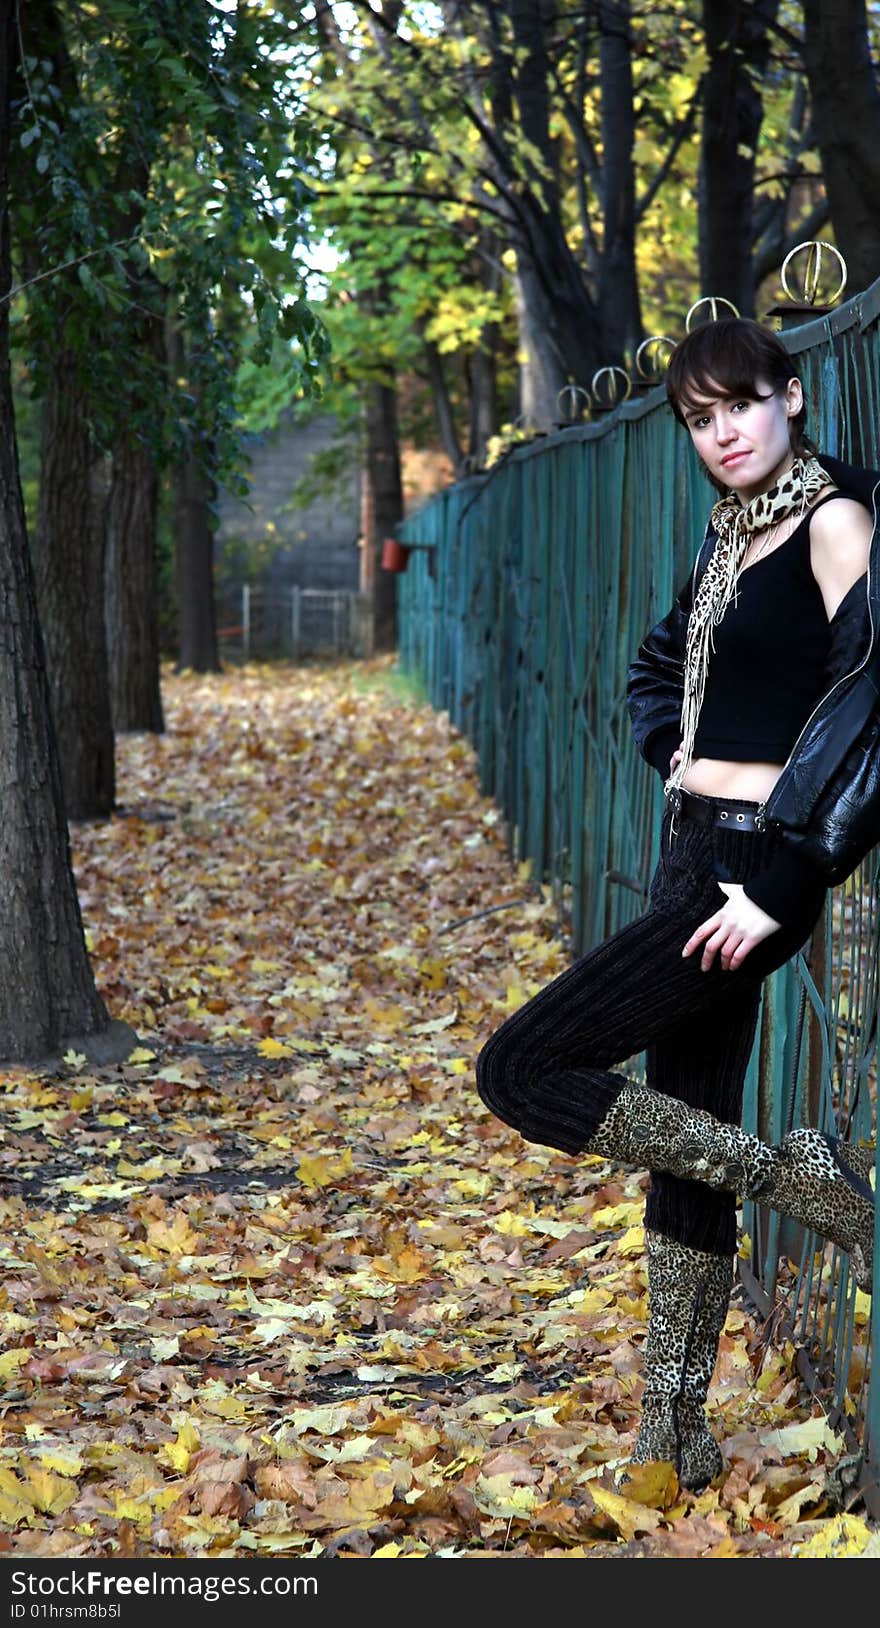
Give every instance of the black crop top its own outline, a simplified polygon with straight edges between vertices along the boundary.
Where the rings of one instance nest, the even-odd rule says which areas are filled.
[[[705,691],[694,742],[694,756],[730,761],[785,763],[807,718],[823,693],[823,673],[830,643],[829,624],[821,591],[811,571],[809,533],[812,514],[824,503],[840,495],[836,490],[815,503],[786,541],[742,571],[738,579],[736,603],[732,599],[714,633],[714,647],[709,660]]]

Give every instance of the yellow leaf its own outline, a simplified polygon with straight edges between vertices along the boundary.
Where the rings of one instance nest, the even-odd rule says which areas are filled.
[[[29,1348],[15,1348],[0,1354],[0,1380],[6,1379],[17,1372],[17,1370],[34,1354]]]
[[[124,1157],[118,1160],[116,1168],[117,1174],[123,1177],[133,1177],[143,1181],[154,1181],[163,1179],[172,1173],[171,1167],[176,1163],[179,1169],[179,1161],[165,1161],[159,1156],[155,1156],[149,1160],[139,1164],[132,1163]]]
[[[129,1055],[127,1061],[133,1064],[145,1064],[156,1059],[156,1053],[152,1050],[146,1047],[136,1047]]]
[[[528,1517],[535,1509],[541,1500],[533,1485],[514,1485],[510,1473],[486,1477],[478,1476],[473,1491],[474,1501],[479,1509],[490,1516],[503,1519]]]
[[[30,1469],[22,1483],[21,1495],[29,1500],[37,1510],[45,1514],[61,1514],[79,1497],[79,1490],[76,1483],[57,1475],[53,1474],[51,1470],[35,1467]]]
[[[861,1555],[871,1540],[871,1533],[864,1521],[853,1515],[843,1514],[828,1521],[819,1532],[795,1550],[796,1558],[843,1558]]]
[[[380,1277],[385,1277],[392,1281],[404,1283],[414,1283],[428,1276],[431,1270],[425,1258],[413,1244],[406,1244],[391,1263],[384,1264],[377,1259],[373,1262],[374,1269]]]
[[[572,1296],[572,1304],[575,1311],[579,1314],[590,1315],[602,1311],[614,1301],[613,1293],[609,1290],[599,1286],[592,1286]]]
[[[857,1324],[862,1325],[867,1323],[871,1308],[871,1297],[862,1290],[857,1288],[855,1299],[854,1319]]]
[[[187,1472],[192,1455],[200,1445],[200,1436],[192,1421],[186,1421],[182,1425],[174,1442],[164,1444],[157,1455],[158,1459],[168,1464],[182,1475]]]
[[[308,1188],[327,1186],[353,1171],[354,1167],[351,1150],[347,1147],[341,1156],[303,1155],[297,1163],[297,1177]]]
[[[349,1423],[350,1409],[339,1405],[330,1403],[307,1409],[299,1409],[285,1417],[283,1424],[291,1427],[299,1435],[311,1430],[320,1435],[334,1435],[345,1429]]]
[[[144,1525],[152,1521],[152,1511],[149,1501],[134,1498],[116,1492],[114,1509],[110,1512],[116,1520],[132,1522],[137,1525]]]
[[[726,1559],[739,1557],[740,1551],[732,1538],[727,1536],[705,1553],[704,1558],[709,1559]]]
[[[636,1299],[621,1295],[617,1301],[618,1310],[624,1314],[629,1315],[642,1322],[647,1322],[649,1318],[649,1310],[648,1299],[646,1295]]]
[[[0,1491],[0,1522],[4,1527],[12,1529],[22,1520],[30,1521],[33,1515],[33,1506],[12,1495]]]
[[[630,1227],[616,1245],[618,1253],[628,1257],[641,1256],[644,1252],[645,1246],[644,1229],[642,1225]]]
[[[147,1229],[147,1244],[170,1255],[193,1254],[199,1242],[198,1236],[191,1227],[185,1212],[181,1210],[176,1213],[171,1223],[159,1219],[148,1224]]]
[[[39,1452],[40,1463],[44,1469],[52,1471],[59,1475],[67,1477],[76,1477],[84,1468],[83,1459],[75,1449],[64,1449],[55,1451],[46,1449]]]
[[[655,1509],[668,1510],[673,1506],[678,1496],[679,1487],[678,1478],[673,1464],[665,1461],[652,1461],[640,1464],[632,1463],[627,1466],[627,1479],[625,1487],[626,1499]]]
[[[429,990],[438,990],[445,987],[447,980],[447,963],[439,958],[427,957],[419,963],[418,971],[423,987]]]
[[[603,1207],[596,1210],[590,1218],[589,1225],[594,1230],[606,1229],[629,1228],[641,1224],[644,1204],[631,1201],[625,1201],[616,1205]]]
[[[258,1044],[257,1050],[262,1057],[273,1058],[289,1057],[293,1055],[292,1049],[280,1041],[270,1037],[265,1039]]]
[[[593,1483],[588,1488],[597,1508],[612,1519],[625,1541],[630,1541],[637,1532],[654,1532],[661,1522],[661,1515],[656,1511]]]

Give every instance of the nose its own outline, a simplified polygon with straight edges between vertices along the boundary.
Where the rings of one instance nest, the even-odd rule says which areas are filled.
[[[738,433],[737,428],[728,414],[721,412],[717,417],[715,423],[716,440],[720,446],[725,446],[735,439]]]

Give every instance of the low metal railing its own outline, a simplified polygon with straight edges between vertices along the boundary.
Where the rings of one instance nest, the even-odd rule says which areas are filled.
[[[218,634],[223,655],[235,659],[290,659],[343,656],[366,657],[372,653],[373,618],[371,597],[351,590],[302,588],[297,586],[282,590],[265,589],[243,584],[238,599],[228,596],[222,612]]]

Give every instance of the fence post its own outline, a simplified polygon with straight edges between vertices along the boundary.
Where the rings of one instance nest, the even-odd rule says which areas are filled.
[[[301,633],[301,591],[299,586],[294,585],[291,591],[291,629],[292,657],[296,661],[299,657]]]
[[[245,660],[249,660],[250,648],[251,614],[250,584],[244,583],[242,590],[242,627],[243,655]]]

